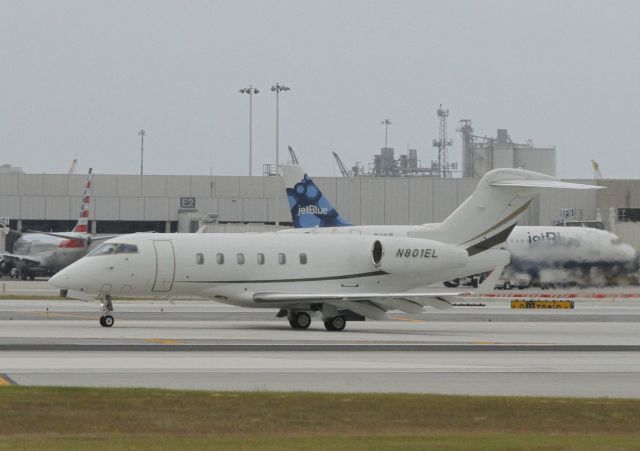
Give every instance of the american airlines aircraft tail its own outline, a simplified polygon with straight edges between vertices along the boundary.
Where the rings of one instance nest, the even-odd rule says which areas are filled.
[[[93,181],[92,174],[92,168],[89,168],[89,170],[82,197],[81,204],[80,215],[78,221],[76,225],[72,230],[72,232],[83,233],[88,233],[88,222],[91,200],[91,193]]]

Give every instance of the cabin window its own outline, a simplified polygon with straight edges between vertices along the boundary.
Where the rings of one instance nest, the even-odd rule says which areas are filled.
[[[263,265],[265,262],[265,257],[263,253],[258,253],[257,256],[257,264],[259,265]]]
[[[217,253],[216,258],[217,264],[221,264],[220,265],[224,264],[224,254],[222,253]]]
[[[278,253],[278,262],[281,266],[282,265],[286,264],[286,255],[283,253]]]
[[[201,253],[197,253],[196,256],[196,262],[199,266],[200,265],[204,264],[204,255]]]
[[[137,253],[138,249],[136,245],[120,243],[121,244],[117,244],[116,253],[120,254],[127,253]]]
[[[300,253],[299,256],[300,264],[302,265],[306,265],[307,263],[307,257],[306,253]]]
[[[237,264],[242,265],[245,263],[245,258],[243,253],[238,253],[237,256]]]

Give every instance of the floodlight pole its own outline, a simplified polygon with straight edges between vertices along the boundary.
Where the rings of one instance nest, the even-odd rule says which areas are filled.
[[[142,128],[138,133],[138,134],[141,138],[141,146],[140,167],[140,175],[142,176],[143,175],[143,171],[144,151],[144,136],[146,135],[146,131]]]
[[[276,171],[276,175],[279,175],[280,171],[279,162],[279,93],[282,91],[288,91],[291,89],[289,87],[277,83],[271,86],[271,91],[275,92],[276,96],[276,128],[275,145]],[[279,195],[276,198],[276,203],[275,222],[276,226],[279,226]]]
[[[258,94],[260,91],[251,85],[250,84],[249,88],[244,88],[239,90],[240,93],[249,95],[249,107],[250,105],[249,112],[249,176],[253,175],[252,174],[252,115],[252,98],[254,94]]]

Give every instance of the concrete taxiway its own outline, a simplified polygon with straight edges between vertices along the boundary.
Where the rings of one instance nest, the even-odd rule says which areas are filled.
[[[351,322],[343,332],[326,332],[318,317],[307,331],[290,330],[286,320],[274,318],[275,311],[244,309],[206,301],[188,300],[174,301],[114,301],[116,324],[111,330],[98,326],[98,305],[76,301],[0,299],[0,384],[104,386],[132,386],[226,390],[304,390],[342,392],[413,392],[497,395],[599,396],[640,398],[640,292],[637,300],[627,297],[623,300],[599,299],[577,303],[574,311],[511,311],[506,300],[494,300],[483,307],[460,307],[452,311],[430,310],[421,315],[389,314],[389,321]]]

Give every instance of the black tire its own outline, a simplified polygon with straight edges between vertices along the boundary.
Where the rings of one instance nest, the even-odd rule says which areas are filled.
[[[308,329],[311,324],[311,320],[310,315],[305,312],[300,312],[295,315],[294,319],[296,323],[297,328],[300,329]]]
[[[25,281],[27,280],[27,276],[26,274],[22,274],[20,278],[21,278],[21,280]]]
[[[289,315],[288,319],[291,327],[294,329],[301,329],[303,330],[308,328],[311,324],[311,320],[310,315],[305,312],[297,312]]]
[[[115,322],[113,317],[110,315],[105,315],[101,317],[101,325],[108,328],[112,327],[114,323]]]
[[[507,290],[511,290],[513,288],[512,284],[508,281],[507,280],[504,284],[504,289]]]
[[[35,281],[35,277],[34,275],[30,275],[29,278],[29,280],[33,281],[34,279]]]
[[[326,329],[330,331],[343,331],[346,326],[346,320],[344,316],[339,315],[335,317],[324,320],[324,324]]]

